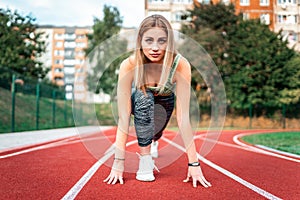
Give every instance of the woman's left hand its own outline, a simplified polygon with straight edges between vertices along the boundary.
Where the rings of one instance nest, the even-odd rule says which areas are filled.
[[[201,166],[194,167],[196,166],[190,166],[188,167],[188,171],[187,178],[182,182],[189,182],[189,181],[192,176],[193,186],[193,187],[197,187],[197,183],[198,181],[206,188],[213,186],[211,184],[211,183],[206,180],[204,176],[200,167]]]

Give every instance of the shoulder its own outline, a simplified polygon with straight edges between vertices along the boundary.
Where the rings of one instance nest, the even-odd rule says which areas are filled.
[[[120,72],[130,72],[134,70],[136,63],[135,65],[135,60],[133,55],[130,56],[122,61],[120,65]]]
[[[178,60],[178,65],[176,71],[177,72],[183,73],[184,71],[184,73],[189,72],[191,71],[191,67],[189,62],[185,57],[181,55],[179,61]]]

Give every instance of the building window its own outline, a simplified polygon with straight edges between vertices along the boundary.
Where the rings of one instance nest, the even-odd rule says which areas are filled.
[[[75,65],[76,64],[76,60],[74,59],[65,59],[64,61],[64,65]]]
[[[77,47],[84,48],[88,45],[87,44],[83,42],[78,42],[76,45]]]
[[[149,3],[169,3],[169,0],[148,0]]]
[[[62,46],[63,48],[63,42],[60,41],[55,43],[55,47],[61,48]]]
[[[260,0],[260,6],[269,6],[269,0]]]
[[[68,40],[74,40],[76,37],[75,33],[68,33],[66,34],[65,35],[65,39]]]
[[[74,51],[70,50],[66,50],[65,52],[65,56],[68,57],[74,57]]]
[[[298,0],[277,0],[277,4],[296,4],[296,1]]]
[[[240,5],[243,6],[249,6],[250,4],[250,0],[240,0]]]
[[[81,57],[84,56],[85,56],[85,52],[83,51],[78,51],[77,50],[76,55]]]
[[[62,50],[55,50],[54,52],[54,56],[64,56],[64,51]]]
[[[173,3],[178,4],[188,4],[192,3],[192,0],[173,0]]]
[[[261,14],[260,17],[260,22],[263,24],[269,25],[270,23],[270,15],[268,14]]]
[[[243,20],[249,20],[250,18],[250,17],[249,13],[243,13],[242,16],[243,16]]]
[[[75,72],[75,68],[73,67],[64,67],[64,73],[67,74],[74,74]]]
[[[60,68],[55,68],[54,72],[57,73],[63,72],[62,71],[62,69]]]
[[[76,47],[76,43],[74,42],[65,42],[64,44],[65,48],[75,48]]]
[[[277,22],[283,24],[296,24],[297,22],[297,16],[295,15],[277,15]]]
[[[59,59],[55,59],[54,62],[54,64],[63,64],[63,60]]]
[[[58,40],[63,40],[64,39],[64,35],[60,33],[56,33],[54,36],[55,39]]]
[[[80,35],[77,35],[77,39],[82,39],[86,38],[86,35],[82,34],[78,34]]]

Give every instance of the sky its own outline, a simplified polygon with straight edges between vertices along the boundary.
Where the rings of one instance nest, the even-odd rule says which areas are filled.
[[[101,20],[103,18],[103,9],[104,5],[113,6],[119,10],[120,14],[123,18],[123,27],[137,27],[144,17],[144,0],[84,0],[80,1],[68,0],[0,0],[0,8],[13,10],[17,10],[17,12],[23,16],[29,15],[36,18],[35,24],[44,25],[69,26],[86,26],[93,25],[93,20],[95,16]]]

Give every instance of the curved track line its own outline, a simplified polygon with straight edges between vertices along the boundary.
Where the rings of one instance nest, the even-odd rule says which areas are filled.
[[[213,168],[232,179],[238,182],[248,188],[259,194],[268,199],[280,200],[282,199],[278,197],[256,186],[248,182],[234,174],[227,170],[217,165],[203,157],[198,153],[197,154],[197,155],[199,159],[200,160],[208,165]],[[186,152],[184,147],[181,146],[168,139],[163,136],[162,135],[162,139],[180,150],[184,152]]]
[[[241,146],[248,147],[246,148],[252,149],[257,152],[271,156],[287,160],[295,162],[300,163],[300,160],[282,155],[275,153],[264,150],[260,148],[254,147],[256,146],[247,145],[247,144],[240,141],[239,138],[243,136],[252,134],[254,133],[244,133],[236,135],[233,137],[233,141],[237,144]]]

